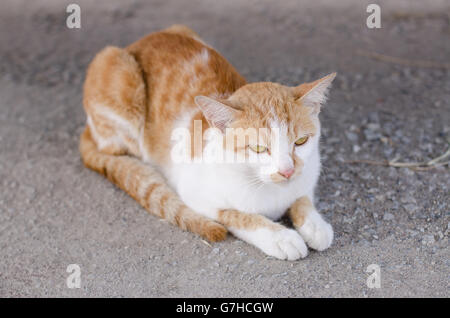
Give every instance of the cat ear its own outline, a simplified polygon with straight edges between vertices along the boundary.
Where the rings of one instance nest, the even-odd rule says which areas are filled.
[[[315,112],[320,112],[320,107],[326,100],[328,91],[330,87],[332,82],[336,76],[336,73],[332,73],[320,79],[313,82],[307,83],[302,84],[294,88],[294,94],[303,105],[314,108]]]
[[[219,129],[223,132],[228,125],[235,117],[240,111],[230,106],[216,100],[212,98],[204,96],[195,96],[195,102],[202,112],[211,127],[215,127]]]

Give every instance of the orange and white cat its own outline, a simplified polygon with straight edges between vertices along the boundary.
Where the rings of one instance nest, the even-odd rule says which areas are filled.
[[[87,125],[81,137],[80,150],[84,164],[102,174],[128,193],[150,212],[184,229],[197,233],[211,241],[224,240],[228,230],[237,237],[257,247],[269,255],[281,259],[295,260],[307,256],[307,246],[320,251],[330,247],[333,237],[333,229],[320,215],[314,206],[314,189],[320,173],[319,141],[320,135],[319,111],[335,73],[313,82],[291,87],[269,82],[249,83],[217,52],[201,40],[196,33],[184,26],[176,25],[165,30],[151,34],[125,48],[107,47],[97,54],[88,69],[84,87],[84,107],[87,114]],[[174,145],[172,134],[175,129],[184,128],[192,132],[196,123],[200,122],[202,131],[212,127],[219,129],[222,139],[234,138],[235,128],[264,128],[256,144],[248,138],[244,145],[225,149],[246,158],[253,157],[267,159],[264,164],[245,162],[226,162],[208,163],[200,161],[175,163],[170,153]],[[276,222],[287,211],[296,229],[290,229]],[[276,129],[278,133],[278,147],[276,152],[267,133]],[[208,145],[205,140],[200,153]],[[193,157],[200,152],[193,149]]]

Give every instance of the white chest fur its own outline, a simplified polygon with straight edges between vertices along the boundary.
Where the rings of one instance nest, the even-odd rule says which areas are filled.
[[[250,185],[245,175],[236,168],[236,164],[215,164],[199,163],[177,164],[166,170],[166,175],[170,183],[188,206],[199,213],[211,217],[220,209],[235,209],[248,213],[257,213],[272,219],[278,219],[282,216],[295,200],[304,195],[311,195],[317,181],[320,170],[319,152],[315,150],[302,170],[301,175],[285,183],[270,183],[262,185]]]

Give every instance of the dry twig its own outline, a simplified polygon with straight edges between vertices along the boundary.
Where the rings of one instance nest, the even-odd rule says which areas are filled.
[[[444,154],[426,162],[397,162],[398,158],[391,160],[380,161],[370,160],[351,160],[345,161],[345,163],[354,164],[362,163],[364,164],[384,166],[400,168],[409,168],[414,170],[421,171],[433,169],[440,166],[450,165],[450,161],[442,161],[450,156],[450,147]]]
[[[359,49],[355,52],[359,55],[365,56],[373,59],[385,62],[391,63],[398,64],[411,67],[434,68],[441,68],[450,69],[450,63],[440,63],[432,61],[424,60],[417,60],[395,57],[374,52],[367,51]]]

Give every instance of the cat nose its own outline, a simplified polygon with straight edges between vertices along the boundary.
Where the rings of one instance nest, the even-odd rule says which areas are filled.
[[[279,172],[281,175],[288,179],[292,176],[295,171],[295,169],[294,168],[290,168],[285,170],[279,171]]]

